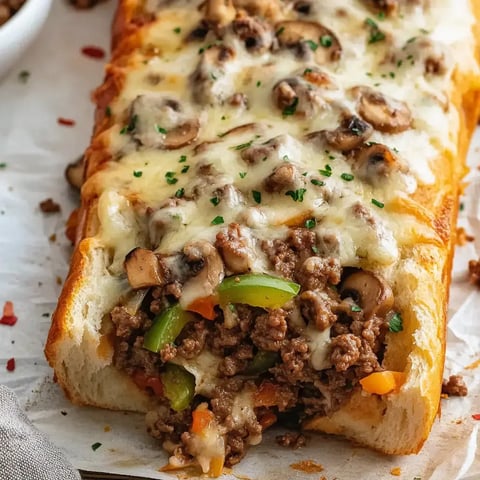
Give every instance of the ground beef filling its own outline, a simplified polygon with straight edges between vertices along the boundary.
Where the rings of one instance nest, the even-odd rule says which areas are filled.
[[[216,306],[217,316],[212,322],[198,316],[185,326],[175,342],[154,353],[143,348],[143,338],[158,313],[181,296],[182,284],[177,281],[150,290],[138,312],[132,315],[124,306],[116,306],[111,313],[116,339],[114,365],[132,376],[138,385],[156,394],[148,379],[160,377],[168,361],[179,364],[194,360],[205,351],[219,358],[215,379],[215,386],[208,394],[196,395],[191,406],[179,413],[171,409],[168,400],[163,399],[157,409],[147,415],[148,432],[161,441],[166,450],[178,460],[189,459],[193,437],[190,433],[193,409],[206,401],[225,437],[226,466],[236,464],[244,455],[247,446],[260,436],[262,431],[278,421],[296,427],[307,417],[314,415],[328,415],[340,408],[359,387],[359,379],[381,369],[390,310],[379,315],[380,310],[367,312],[355,296],[342,290],[343,281],[352,271],[343,271],[336,259],[319,257],[315,252],[316,234],[306,229],[293,229],[284,241],[264,242],[263,247],[272,268],[278,275],[297,282],[302,286],[299,295],[281,308],[269,310],[242,304],[231,305],[225,312]],[[256,392],[252,406],[255,414],[239,424],[232,414],[236,397],[247,390]],[[311,330],[328,333],[330,340],[322,368],[316,370],[312,347]],[[288,434],[279,439],[279,443],[295,448],[304,444],[304,438]],[[265,364],[256,364],[259,354],[269,359]],[[264,391],[270,392],[268,397],[263,396]]]

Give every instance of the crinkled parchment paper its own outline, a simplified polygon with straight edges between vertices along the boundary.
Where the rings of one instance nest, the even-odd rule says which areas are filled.
[[[43,348],[54,306],[67,270],[69,246],[63,234],[65,220],[76,200],[64,181],[63,173],[65,165],[79,156],[88,143],[93,119],[93,108],[89,100],[90,91],[102,81],[104,62],[84,57],[80,52],[82,45],[97,45],[107,49],[109,44],[109,26],[115,1],[104,4],[90,12],[77,12],[57,0],[45,29],[36,43],[8,76],[0,84],[0,164],[7,163],[0,170],[0,308],[7,299],[14,302],[18,323],[12,327],[0,325],[0,382],[14,389],[34,423],[62,448],[77,468],[158,478],[176,478],[157,471],[167,461],[159,446],[144,432],[143,416],[72,407],[52,380],[52,374],[43,357]],[[401,478],[411,480],[417,476],[423,480],[480,479],[479,421],[473,419],[471,414],[480,413],[480,366],[467,368],[480,359],[480,290],[468,283],[467,260],[478,257],[480,250],[480,175],[476,167],[480,158],[480,131],[470,154],[470,181],[460,214],[460,224],[476,239],[457,249],[449,314],[447,361],[447,372],[463,374],[470,390],[468,397],[443,400],[442,415],[435,423],[432,434],[419,456],[386,457],[323,435],[312,435],[307,447],[294,451],[279,448],[274,441],[275,431],[269,433],[261,446],[252,448],[246,458],[227,479],[238,475],[260,480],[321,478],[342,480],[359,479],[389,479],[393,468],[400,467]],[[323,472],[309,475],[292,469],[289,465],[304,459],[312,460],[324,466]],[[47,215],[40,212],[38,203],[49,196],[62,205],[62,213]],[[77,123],[72,127],[57,125],[57,117],[71,118]],[[15,372],[6,372],[6,360],[13,357],[17,360]],[[18,75],[23,69],[31,72],[27,82],[23,83]],[[90,446],[98,441],[102,446],[95,451]]]

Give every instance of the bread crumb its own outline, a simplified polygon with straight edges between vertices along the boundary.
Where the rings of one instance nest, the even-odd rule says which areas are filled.
[[[463,246],[469,242],[475,241],[475,237],[469,234],[468,235],[466,231],[463,227],[459,227],[458,229],[457,227],[457,233],[456,237],[457,241],[457,245],[462,246]]]
[[[45,213],[56,213],[60,212],[60,205],[51,198],[47,198],[39,203],[39,207],[42,212]]]
[[[297,463],[291,464],[290,465],[291,468],[295,470],[301,471],[307,473],[318,473],[324,470],[324,467],[320,464],[318,464],[311,460],[305,460]]]
[[[54,232],[53,234],[48,237],[50,238],[48,238],[51,243],[52,241],[52,243],[56,241],[56,235]]]
[[[111,427],[109,425],[105,425],[104,428],[104,432],[109,432],[111,431]]]
[[[396,476],[400,476],[401,474],[401,468],[399,467],[396,467],[392,468],[390,472],[392,474],[390,475]]]
[[[63,282],[61,277],[57,276],[56,279],[57,286],[58,285],[62,285]]]
[[[470,280],[471,282],[472,283],[480,287],[480,260],[470,260],[468,264],[468,268]]]

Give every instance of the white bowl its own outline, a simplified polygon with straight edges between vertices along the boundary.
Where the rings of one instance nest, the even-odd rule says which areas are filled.
[[[17,13],[12,16],[9,20],[0,27],[0,77],[6,74],[21,57],[26,50],[38,35],[46,20],[53,0],[27,0]]]

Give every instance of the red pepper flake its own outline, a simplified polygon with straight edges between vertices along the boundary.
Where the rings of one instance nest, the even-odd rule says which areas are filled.
[[[65,126],[73,126],[76,124],[75,120],[62,117],[58,117],[57,119],[57,123],[60,125]]]
[[[104,49],[96,46],[86,46],[81,49],[82,54],[88,57],[96,59],[101,59],[105,58],[106,54]]]
[[[480,413],[476,414],[473,414],[472,417],[475,421],[476,420],[480,421]]]
[[[7,301],[4,305],[3,311],[3,315],[0,319],[0,324],[11,326],[15,325],[17,321],[17,318],[14,313],[14,309],[13,304],[11,301]]]
[[[15,360],[14,358],[10,358],[7,362],[6,367],[7,371],[12,372],[15,370]]]

